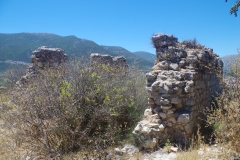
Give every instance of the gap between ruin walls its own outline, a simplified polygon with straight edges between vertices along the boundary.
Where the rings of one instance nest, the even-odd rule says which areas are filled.
[[[222,91],[221,85],[220,84],[222,80],[222,71],[223,63],[218,55],[215,54],[211,48],[207,48],[195,41],[184,41],[180,43],[175,36],[158,33],[152,37],[152,42],[156,50],[156,58],[155,63],[150,72],[146,74],[147,82],[148,103],[149,107],[144,113],[143,120],[139,122],[133,132],[136,141],[140,147],[147,148],[155,148],[157,145],[165,143],[168,138],[172,142],[184,144],[188,141],[197,130],[197,125],[204,122],[200,120],[205,118],[203,112],[206,107],[210,107],[212,100],[212,98]]]

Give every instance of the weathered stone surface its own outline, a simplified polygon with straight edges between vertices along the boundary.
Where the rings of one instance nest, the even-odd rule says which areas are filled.
[[[213,96],[222,91],[220,84],[223,64],[220,58],[214,53],[212,49],[206,48],[203,45],[197,44],[191,41],[178,42],[178,39],[171,35],[167,35],[159,33],[152,36],[152,41],[156,49],[156,60],[151,72],[146,74],[147,81],[148,103],[151,108],[150,112],[148,108],[148,113],[138,125],[133,132],[137,138],[142,140],[140,144],[149,143],[153,144],[153,138],[156,138],[158,143],[162,143],[166,142],[166,139],[170,139],[176,142],[185,143],[187,139],[191,138],[192,134],[195,130],[194,127],[201,123],[200,118],[202,118],[202,112],[205,107],[209,107]],[[152,120],[151,115],[154,114],[158,114],[160,120]],[[161,130],[159,126],[163,125]],[[152,148],[155,145],[151,145]]]
[[[107,54],[92,53],[90,56],[90,61],[91,65],[93,65],[97,64],[97,65],[102,64],[111,65],[109,66],[120,68],[118,67],[128,68],[128,66],[126,62],[126,58],[125,58],[122,56],[118,56],[114,57]]]

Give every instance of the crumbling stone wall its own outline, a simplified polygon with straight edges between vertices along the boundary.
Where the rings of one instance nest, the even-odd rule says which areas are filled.
[[[64,50],[59,48],[48,48],[45,46],[41,46],[43,47],[39,47],[37,50],[33,51],[33,53],[31,57],[32,64],[31,66],[27,68],[26,75],[22,77],[21,78],[17,83],[17,85],[21,86],[26,85],[30,78],[36,76],[39,72],[40,70],[44,70],[44,69],[57,67],[65,63],[67,59],[67,55],[65,53],[64,55]]]
[[[152,42],[156,49],[156,60],[151,72],[146,74],[147,81],[148,103],[151,109],[146,109],[143,119],[136,127],[133,133],[141,146],[145,148],[154,148],[158,144],[164,144],[168,138],[171,142],[184,143],[188,140],[197,129],[197,126],[200,122],[204,108],[209,107],[213,96],[217,93],[221,92],[220,82],[222,78],[222,70],[223,64],[219,56],[213,53],[213,50],[196,43],[196,41],[185,41],[180,43],[177,38],[171,35],[166,35],[161,33],[159,34],[155,34],[152,38]]]
[[[128,68],[128,66],[126,62],[126,58],[125,58],[122,56],[116,56],[114,57],[106,54],[92,53],[90,56],[90,61],[91,65],[105,64],[115,68]]]

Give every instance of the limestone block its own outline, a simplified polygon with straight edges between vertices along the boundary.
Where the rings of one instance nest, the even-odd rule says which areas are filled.
[[[152,73],[147,73],[146,76],[147,80],[154,81],[156,79],[157,75]]]
[[[147,149],[152,149],[156,147],[157,143],[157,138],[153,138],[148,140],[143,143],[143,147]]]
[[[191,134],[193,132],[192,129],[193,128],[192,123],[189,123],[184,126],[186,127],[184,127],[187,134]]]
[[[182,88],[177,86],[176,85],[173,89],[173,92],[177,95],[181,95],[182,93]]]
[[[167,124],[168,127],[172,127],[174,125],[169,121]]]
[[[167,113],[167,115],[168,115],[175,113],[171,110],[170,109]]]
[[[166,105],[170,104],[170,101],[166,98],[161,97],[160,101],[160,105]]]
[[[161,87],[162,89],[164,85],[165,84],[160,81],[156,81],[152,84],[151,88],[152,86],[152,92],[159,91],[160,89]]]
[[[162,119],[165,119],[167,117],[166,114],[167,113],[162,112],[160,113],[159,114]]]
[[[132,154],[140,152],[139,151],[139,149],[138,148],[134,146],[129,144],[125,144],[123,148],[121,150],[122,152],[127,153],[132,155]]]
[[[172,105],[161,105],[161,108],[164,110],[168,110],[172,108]]]
[[[146,109],[144,113],[144,117],[147,117],[152,115],[152,113],[151,109]]]
[[[190,118],[189,115],[190,114],[180,114],[177,120],[178,123],[188,123],[190,119],[188,118]]]
[[[182,59],[179,63],[179,67],[181,68],[185,66],[186,64],[186,63],[185,59]]]
[[[190,86],[190,87],[194,86],[194,82],[191,80],[187,82],[186,85],[186,86]]]
[[[149,98],[153,98],[152,95],[152,87],[146,87],[145,89],[147,92]]]
[[[155,114],[159,114],[160,111],[161,113],[162,109],[159,107],[161,106],[157,107],[156,107],[152,109]]]
[[[174,104],[181,104],[181,99],[180,99],[176,97],[175,97],[171,99],[171,103]]]
[[[171,122],[174,124],[176,123],[176,119],[173,117],[172,117],[167,120]]]
[[[186,103],[187,106],[191,106],[195,105],[195,99],[192,97],[188,99]]]
[[[190,93],[194,91],[194,88],[190,86],[187,85],[184,89],[184,90],[186,93]]]
[[[148,105],[153,105],[155,102],[153,98],[148,98]]]
[[[175,71],[178,71],[179,69],[179,65],[176,63],[171,63],[169,66],[169,68]]]
[[[181,88],[186,85],[186,82],[182,81],[177,81],[172,84],[174,85]]]
[[[194,80],[195,73],[193,72],[185,72],[184,74],[185,80]]]
[[[168,77],[164,75],[158,75],[157,79],[159,80],[163,80],[164,81],[168,79]]]
[[[155,65],[154,65],[152,69],[155,70],[167,70],[169,67],[169,65],[167,61],[160,61],[160,62]]]

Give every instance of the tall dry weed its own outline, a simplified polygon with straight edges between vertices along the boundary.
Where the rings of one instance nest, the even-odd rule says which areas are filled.
[[[224,144],[225,148],[229,148],[228,156],[238,156],[236,157],[240,156],[240,80],[239,74],[240,72],[240,66],[239,68],[240,62],[240,51],[239,54],[231,57],[229,58],[232,58],[227,61],[229,67],[230,73],[227,79],[224,80],[223,88],[223,92],[220,96],[216,98],[214,103],[212,109],[208,111],[208,119],[207,121],[209,126],[212,128],[213,132],[213,137],[215,137],[217,142]],[[227,156],[223,152],[222,156]]]

